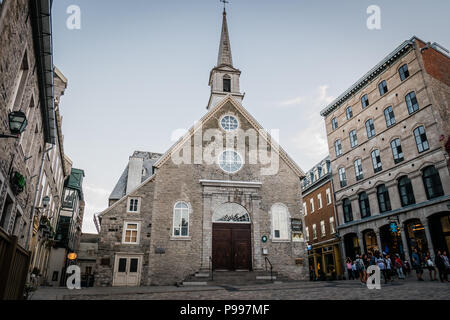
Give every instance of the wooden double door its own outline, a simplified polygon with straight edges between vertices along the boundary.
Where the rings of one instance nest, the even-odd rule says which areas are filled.
[[[212,262],[214,270],[252,270],[251,238],[251,224],[218,223],[213,223],[212,244]]]

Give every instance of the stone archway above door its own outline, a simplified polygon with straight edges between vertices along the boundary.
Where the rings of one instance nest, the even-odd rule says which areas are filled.
[[[250,216],[246,209],[242,206],[236,203],[225,203],[219,206],[214,212],[212,218],[212,223],[250,223]]]

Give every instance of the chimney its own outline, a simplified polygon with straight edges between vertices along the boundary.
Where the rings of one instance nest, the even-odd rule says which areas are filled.
[[[130,193],[132,191],[142,183],[143,159],[144,158],[132,156],[129,160],[128,171],[128,177],[126,189],[126,194]]]

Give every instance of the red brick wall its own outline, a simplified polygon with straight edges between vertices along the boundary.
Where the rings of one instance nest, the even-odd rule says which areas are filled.
[[[426,72],[433,77],[443,82],[450,87],[450,59],[442,53],[432,48],[428,48],[422,52],[422,57],[424,64]],[[420,49],[426,46],[426,44],[419,40],[417,40]]]

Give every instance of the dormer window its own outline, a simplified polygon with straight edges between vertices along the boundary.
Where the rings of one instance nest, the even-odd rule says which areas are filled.
[[[229,75],[225,75],[223,78],[223,91],[226,92],[231,92],[231,77]]]
[[[128,198],[128,208],[127,212],[130,213],[139,213],[140,209],[140,203],[139,198]]]

